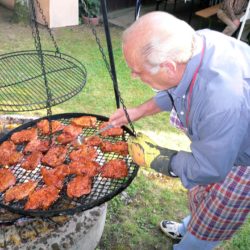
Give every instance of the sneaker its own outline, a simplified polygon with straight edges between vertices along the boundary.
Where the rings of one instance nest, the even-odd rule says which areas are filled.
[[[170,221],[164,220],[160,222],[160,227],[163,232],[164,233],[171,238],[176,240],[180,240],[182,239],[182,235],[178,232],[178,228],[180,224],[181,223],[179,223],[172,221]]]

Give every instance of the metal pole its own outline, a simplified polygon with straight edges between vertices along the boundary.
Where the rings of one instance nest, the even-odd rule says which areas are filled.
[[[243,32],[243,30],[245,26],[246,21],[249,19],[250,19],[250,2],[249,2],[245,13],[244,16],[239,20],[242,22],[241,25],[240,30],[238,34],[237,39],[240,40]]]
[[[141,0],[136,0],[135,15],[135,19],[136,21],[139,17],[141,8]]]
[[[116,100],[116,104],[117,108],[120,108],[120,101],[118,85],[117,80],[115,66],[113,54],[112,45],[109,28],[108,20],[107,15],[107,11],[106,0],[101,0],[101,6],[103,18],[103,20],[105,31],[106,38],[108,50],[110,63],[113,84],[115,95]]]

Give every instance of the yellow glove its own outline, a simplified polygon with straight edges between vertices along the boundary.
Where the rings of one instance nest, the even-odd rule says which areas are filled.
[[[154,141],[144,134],[138,132],[137,137],[130,137],[128,140],[128,147],[130,156],[132,157],[134,162],[143,167],[148,167],[152,168],[158,172],[169,176],[176,177],[172,171],[171,168],[171,160],[173,156],[178,152],[173,150],[172,150],[158,146]]]

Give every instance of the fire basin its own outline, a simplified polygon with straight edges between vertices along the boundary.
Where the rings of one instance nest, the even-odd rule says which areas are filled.
[[[32,218],[26,217],[22,218],[18,218],[14,224],[8,226],[7,219],[5,224],[0,224],[0,249],[23,250],[31,250],[35,249],[44,250],[59,250],[63,249],[78,250],[94,250],[96,247],[101,237],[104,228],[107,208],[107,204],[105,203],[102,205],[71,216],[61,216],[46,218]],[[0,217],[10,216],[9,212],[0,209]]]

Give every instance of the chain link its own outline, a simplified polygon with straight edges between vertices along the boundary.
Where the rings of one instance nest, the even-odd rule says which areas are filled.
[[[35,10],[34,1],[32,0],[30,0],[30,9],[31,7],[30,15],[30,19],[32,30],[32,36],[33,34],[36,49],[39,59],[41,67],[42,73],[42,77],[44,81],[46,92],[47,98],[46,102],[47,101],[46,105],[47,115],[50,121],[50,118],[52,114],[51,106],[52,94],[50,89],[48,85],[48,82],[46,74],[46,70],[44,60],[41,43],[39,30],[38,28],[38,24],[36,20],[36,14]],[[50,139],[50,143],[52,143],[52,128],[51,121],[50,123],[49,121]]]
[[[94,25],[89,22],[87,24],[91,29],[94,36],[100,52],[105,63],[105,65],[111,78],[114,83],[115,81],[114,76],[112,73],[110,65],[106,56],[100,40],[98,37],[97,32]],[[134,135],[136,135],[135,129],[128,113],[127,108],[122,97],[120,92],[119,89],[117,89],[120,103],[121,103],[125,114],[128,122]],[[81,0],[84,10],[87,15],[87,17],[89,17],[89,13],[87,7],[87,6],[84,0]]]

